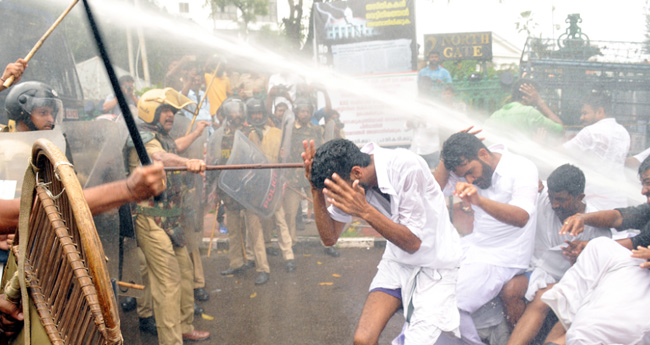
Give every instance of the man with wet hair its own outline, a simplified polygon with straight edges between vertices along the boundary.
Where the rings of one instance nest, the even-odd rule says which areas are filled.
[[[534,164],[525,158],[510,152],[502,145],[494,145],[488,148],[473,134],[464,131],[451,135],[443,145],[441,161],[435,171],[434,176],[447,195],[452,193],[474,210],[473,232],[461,239],[463,254],[458,275],[457,294],[461,320],[460,326],[462,341],[468,344],[482,344],[471,316],[477,310],[498,295],[505,283],[528,268],[534,243],[538,181],[537,169]],[[440,338],[442,344],[455,340]]]
[[[611,186],[610,180],[625,181],[624,167],[625,161],[630,148],[630,136],[626,129],[611,116],[611,97],[604,93],[591,93],[583,102],[580,119],[582,124],[586,126],[571,139],[563,144],[564,149],[570,154],[584,167],[590,182],[586,187],[586,193],[588,201],[601,210],[627,206],[627,199],[622,189]]]
[[[579,236],[588,226],[612,228],[620,231],[628,229],[641,229],[641,233],[635,237],[615,240],[600,238],[589,241],[571,241],[564,254],[577,259],[575,264],[556,285],[542,295],[542,301],[550,306],[560,321],[545,340],[556,343],[577,344],[603,343],[608,344],[645,344],[650,342],[650,325],[648,318],[640,317],[650,309],[650,301],[647,297],[650,293],[650,251],[648,247],[650,243],[650,159],[646,158],[641,164],[638,171],[642,186],[641,192],[647,199],[647,203],[636,206],[574,215],[566,219],[560,231],[561,235]]]
[[[524,315],[509,315],[510,319],[518,319],[508,343],[509,345],[520,344],[524,345],[530,343],[541,329],[545,318],[550,308],[541,301],[542,294],[553,286],[564,274],[570,267],[570,263],[562,254],[561,247],[571,240],[589,240],[596,237],[611,237],[611,231],[607,228],[586,226],[585,231],[576,238],[566,235],[559,235],[559,231],[567,218],[578,213],[585,213],[597,211],[593,206],[584,203],[585,176],[579,168],[569,164],[565,164],[554,170],[547,179],[547,187],[540,191],[538,196],[537,221],[535,240],[535,248],[531,262],[531,269],[526,274],[517,276],[507,283],[504,291],[512,291],[509,286],[520,286],[524,289],[516,292],[517,296],[501,296],[506,304],[514,302],[521,304],[515,308]],[[525,305],[524,296],[529,303]],[[506,311],[514,309],[506,307]]]
[[[372,282],[354,337],[354,344],[376,344],[383,329],[394,313],[402,306],[406,321],[401,334],[393,343],[402,344],[433,344],[443,332],[452,332],[457,336],[459,318],[455,300],[455,284],[460,252],[458,235],[450,221],[443,194],[433,178],[425,161],[414,153],[404,149],[387,150],[371,142],[360,149],[353,142],[343,139],[336,139],[326,143],[316,150],[314,141],[304,142],[303,158],[305,165],[305,173],[311,184],[316,223],[322,242],[329,246],[335,244],[347,223],[355,217],[365,220],[388,241],[376,275]]]
[[[495,130],[505,126],[527,136],[536,136],[541,135],[545,138],[545,134],[538,133],[542,130],[556,138],[560,137],[564,131],[562,120],[548,107],[541,97],[538,91],[539,87],[534,81],[526,79],[520,79],[513,84],[510,102],[506,104],[500,109],[496,111],[490,116],[486,122],[486,126],[492,126]]]
[[[644,160],[639,167],[638,173],[642,186],[641,194],[647,197],[647,203],[641,205],[589,213],[580,214],[576,214],[566,219],[560,232],[561,235],[568,234],[572,236],[577,236],[584,231],[585,225],[601,227],[614,228],[619,231],[623,231],[629,229],[642,229],[639,234],[631,238],[618,239],[617,242],[624,247],[630,250],[636,249],[640,246],[645,247],[650,246],[650,157]],[[586,245],[586,241],[572,241],[566,253],[576,258]]]

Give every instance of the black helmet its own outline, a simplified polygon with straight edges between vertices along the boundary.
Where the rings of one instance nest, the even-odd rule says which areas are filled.
[[[307,108],[310,114],[313,114],[313,105],[308,98],[302,97],[297,97],[293,105],[293,113],[297,115],[300,110],[304,108]]]
[[[52,113],[55,120],[63,110],[62,102],[59,98],[57,93],[53,88],[46,84],[35,81],[29,81],[18,84],[11,89],[6,98],[5,104],[5,108],[9,122],[9,127],[15,126],[16,123],[23,122],[32,130],[38,130],[31,119],[32,111],[36,108],[48,106],[52,108]]]
[[[238,98],[232,97],[226,99],[221,105],[218,110],[217,113],[225,119],[225,121],[230,121],[233,117],[233,115],[237,114],[241,115],[242,120],[246,114],[246,107],[243,101]]]
[[[266,111],[265,105],[263,100],[255,98],[252,98],[246,101],[247,121],[250,124],[254,126],[262,126],[266,123],[268,119],[268,115]],[[257,113],[262,113],[263,115],[262,119],[257,121],[252,121],[251,115]]]

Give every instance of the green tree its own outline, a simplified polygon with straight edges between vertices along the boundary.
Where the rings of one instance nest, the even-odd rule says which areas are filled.
[[[303,4],[303,0],[287,0],[290,10],[288,18],[282,18],[282,22],[283,24],[285,33],[288,39],[292,44],[295,48],[300,48],[302,39],[302,32]]]
[[[240,26],[242,30],[245,34],[248,34],[248,27],[250,23],[256,22],[257,16],[264,16],[268,15],[269,1],[267,0],[206,0],[206,4],[210,6],[212,19],[216,19],[219,13],[224,11],[227,6],[234,6],[239,10],[240,14],[237,18],[234,19]]]

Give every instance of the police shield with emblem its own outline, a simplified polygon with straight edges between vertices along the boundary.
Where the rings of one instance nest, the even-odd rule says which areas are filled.
[[[275,212],[281,201],[282,195],[282,188],[284,181],[277,169],[244,169],[240,170],[225,170],[221,174],[217,185],[230,196],[244,206],[262,217],[269,217]],[[264,154],[241,132],[237,130],[235,137],[232,151],[226,164],[230,165],[267,163],[268,162]]]

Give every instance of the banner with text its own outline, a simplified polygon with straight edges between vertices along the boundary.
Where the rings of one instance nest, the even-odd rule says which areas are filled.
[[[355,74],[364,74],[402,72],[417,70],[417,46],[416,42],[414,0],[383,1],[371,0],[352,0],[349,1],[319,2],[314,4],[315,53],[319,63],[332,66],[337,71]]]
[[[340,93],[335,89],[331,94],[333,107],[339,111],[342,121],[345,125],[344,131],[345,137],[360,146],[369,142],[374,142],[384,146],[409,146],[412,136],[412,131],[407,129],[406,124],[407,116],[398,109],[392,109],[385,103],[379,102],[375,99],[361,97],[357,94]],[[410,72],[408,73],[401,73],[377,75],[358,77],[377,89],[400,98],[415,98],[417,94],[417,73]]]
[[[473,33],[428,34],[424,35],[425,53],[425,57],[431,51],[437,51],[446,60],[471,60],[490,61],[492,58],[492,32],[475,32]]]

